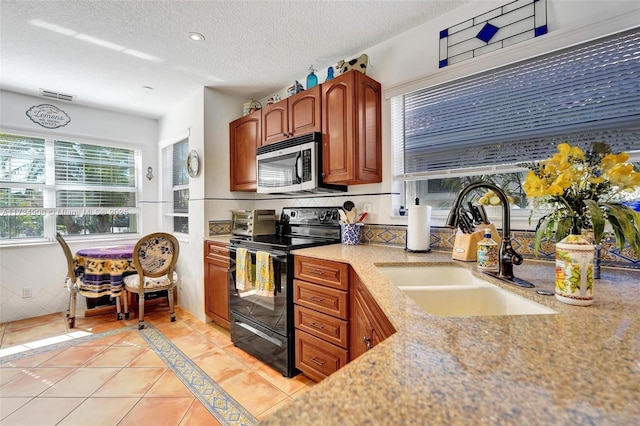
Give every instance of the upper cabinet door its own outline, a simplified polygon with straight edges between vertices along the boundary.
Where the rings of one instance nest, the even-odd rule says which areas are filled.
[[[261,141],[261,111],[259,110],[234,121],[229,124],[230,146],[230,191],[256,191],[257,187],[256,156],[256,151]]]
[[[321,122],[320,118],[321,110],[321,105],[320,86],[316,86],[311,89],[306,90],[274,104],[265,106],[262,111],[262,145],[278,142],[288,138],[303,134],[321,130]]]
[[[266,145],[271,143],[280,141],[288,137],[288,101],[286,99],[264,107],[262,111],[262,145]]]
[[[346,185],[382,182],[381,105],[381,87],[379,83],[358,71],[350,71],[322,85],[322,122],[323,144],[323,179],[325,183],[345,184]]]
[[[304,91],[293,96],[288,99],[289,110],[288,119],[290,136],[295,136],[308,133],[321,131],[321,84],[310,89]]]

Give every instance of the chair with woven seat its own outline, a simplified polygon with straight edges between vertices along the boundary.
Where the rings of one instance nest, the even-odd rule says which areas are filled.
[[[149,234],[143,237],[136,244],[133,253],[133,262],[137,273],[124,278],[125,291],[138,294],[139,329],[144,329],[144,311],[145,293],[151,293],[166,290],[170,309],[170,321],[175,322],[174,291],[178,281],[178,275],[175,269],[179,254],[179,245],[177,239],[171,234],[161,232]],[[125,312],[128,313],[128,297],[125,297]]]
[[[65,285],[69,292],[69,299],[66,317],[69,328],[75,328],[75,322],[77,298],[78,293],[87,298],[96,298],[104,296],[102,294],[98,294],[88,291],[84,291],[83,286],[84,286],[79,273],[74,266],[73,255],[68,245],[60,233],[56,233],[56,239],[60,245],[64,252],[67,264],[67,276],[65,281]],[[122,319],[120,296],[116,296],[117,320]]]

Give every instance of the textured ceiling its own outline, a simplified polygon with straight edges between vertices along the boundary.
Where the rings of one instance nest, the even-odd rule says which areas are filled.
[[[310,63],[317,68],[324,68],[467,3],[472,0],[372,1],[343,0],[339,1],[257,1],[71,0],[62,1],[0,0],[0,88],[25,94],[38,95],[41,88],[74,95],[76,103],[156,118],[161,117],[202,86],[210,86],[245,97],[261,98],[289,85],[295,79],[306,74]],[[191,31],[202,33],[207,40],[200,43],[191,42],[186,35]],[[154,87],[151,92],[142,86]]]

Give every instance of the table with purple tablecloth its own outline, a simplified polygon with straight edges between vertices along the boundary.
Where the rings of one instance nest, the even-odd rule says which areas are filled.
[[[136,272],[132,260],[134,245],[130,244],[128,245],[120,245],[88,248],[79,250],[74,257],[74,265],[82,283],[80,293],[88,297],[97,297],[105,295],[109,295],[113,297],[119,296],[123,287],[123,277]]]

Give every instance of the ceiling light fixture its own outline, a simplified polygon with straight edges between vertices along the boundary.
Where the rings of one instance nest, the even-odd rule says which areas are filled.
[[[188,35],[189,39],[190,39],[193,41],[204,41],[205,39],[205,38],[202,34],[195,32],[189,32]]]

